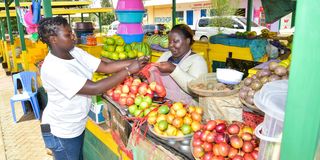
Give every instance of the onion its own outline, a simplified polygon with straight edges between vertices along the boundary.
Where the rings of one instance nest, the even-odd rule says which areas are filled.
[[[253,79],[257,79],[257,75],[255,74],[250,77]]]
[[[248,91],[252,89],[248,86],[242,86],[241,90],[243,90]]]
[[[269,77],[267,76],[263,76],[265,77],[260,78],[260,82],[263,84],[267,83],[269,79]]]
[[[287,69],[285,67],[281,66],[277,66],[274,71],[276,75],[281,76],[285,76],[287,73]]]
[[[254,104],[253,99],[253,97],[252,96],[248,96],[245,100],[246,102],[252,105]]]
[[[283,76],[281,78],[282,80],[287,79],[288,79],[288,75]]]
[[[253,90],[249,90],[251,91],[247,92],[247,96],[253,97],[255,93],[255,91]]]
[[[274,74],[269,77],[269,82],[277,80],[280,80],[280,77],[278,75],[274,75]]]
[[[259,80],[255,80],[255,82],[254,80],[250,86],[253,90],[259,90],[262,86],[263,85]]]
[[[278,65],[278,63],[274,62],[270,62],[268,66],[270,71],[274,71],[275,69]]]
[[[270,70],[265,69],[261,71],[259,76],[260,78],[266,76],[270,76],[272,74]]]
[[[253,79],[251,78],[246,78],[244,81],[244,83],[246,86],[250,86],[251,82],[252,84]]]
[[[239,97],[242,99],[246,99],[247,95],[248,95],[248,91],[244,90],[240,90],[239,93]]]

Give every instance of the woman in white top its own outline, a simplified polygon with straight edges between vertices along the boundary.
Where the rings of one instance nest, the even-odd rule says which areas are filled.
[[[187,86],[188,82],[197,78],[202,74],[208,73],[208,70],[206,62],[203,57],[199,55],[192,52],[191,47],[194,42],[193,33],[189,26],[184,24],[180,24],[173,27],[169,34],[169,52],[165,52],[158,60],[159,63],[154,64],[156,65],[162,74],[162,80],[166,89],[167,93],[166,97],[174,101],[179,102],[183,102],[187,104],[193,105],[197,104],[193,99],[189,91]]]
[[[82,148],[84,136],[84,132],[88,114],[91,103],[91,95],[95,95],[100,94],[122,82],[126,77],[132,73],[137,73],[145,64],[149,58],[143,58],[139,60],[132,60],[106,63],[82,50],[74,46],[75,42],[75,36],[70,26],[65,18],[59,17],[44,18],[39,23],[38,32],[41,40],[48,45],[50,50],[44,61],[41,70],[41,77],[42,83],[48,94],[48,102],[42,116],[41,128],[42,134],[46,147],[52,150],[55,159],[60,160],[75,160],[82,159]],[[113,75],[97,82],[90,81],[94,72],[113,73]]]

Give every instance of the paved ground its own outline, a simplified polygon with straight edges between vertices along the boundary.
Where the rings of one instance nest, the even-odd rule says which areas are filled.
[[[16,115],[18,121],[19,122],[15,124],[12,117],[10,103],[10,98],[13,94],[13,84],[11,78],[11,76],[7,76],[2,68],[0,68],[0,160],[52,160],[52,157],[47,154],[41,135],[39,126],[41,122],[34,118],[34,114],[30,112],[23,116],[22,108],[20,103],[15,103]]]

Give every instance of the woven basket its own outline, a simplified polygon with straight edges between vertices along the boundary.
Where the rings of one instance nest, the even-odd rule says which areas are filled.
[[[234,89],[233,90],[223,91],[224,90],[220,91],[214,90],[202,89],[198,87],[196,87],[200,84],[204,84],[206,87],[208,83],[212,83],[214,86],[218,83],[216,78],[216,74],[214,73],[207,73],[209,74],[204,74],[202,75],[198,78],[189,82],[188,84],[188,88],[194,93],[200,96],[205,97],[220,97],[232,95],[238,93],[240,89],[240,85],[236,85]]]
[[[240,100],[243,105],[244,105],[251,110],[258,113],[263,114],[263,112],[258,108],[256,107],[258,106],[252,105],[250,104],[246,102],[246,101],[239,97]]]

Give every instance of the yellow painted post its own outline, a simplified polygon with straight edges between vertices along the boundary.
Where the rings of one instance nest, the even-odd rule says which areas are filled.
[[[21,57],[22,55],[22,60],[23,64],[22,62],[23,67],[25,70],[26,71],[30,71],[29,68],[29,64],[27,60],[27,50],[22,50]]]
[[[10,57],[8,49],[8,45],[6,41],[4,41],[4,45],[5,57],[7,63],[7,67],[8,71],[11,71],[12,66],[11,68],[11,66]]]
[[[16,48],[15,44],[11,44],[11,46],[12,60],[13,64],[11,72],[14,72],[12,73],[17,72],[18,72],[18,68],[16,54],[16,49],[14,48]]]

